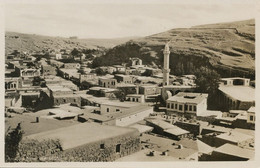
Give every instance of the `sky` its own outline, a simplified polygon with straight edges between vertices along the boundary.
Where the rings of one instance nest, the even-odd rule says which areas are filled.
[[[5,3],[5,30],[15,32],[53,36],[60,36],[64,37],[77,36],[80,38],[113,38],[139,36],[145,36],[161,32],[175,28],[186,28],[198,25],[234,21],[250,19],[255,17],[255,4],[251,1],[245,4],[229,1],[233,3],[217,3],[217,1],[210,1],[210,3],[198,3],[198,1],[194,1],[187,3],[181,3],[177,1],[155,1],[155,3],[151,3],[147,1],[139,1],[134,3],[127,1],[105,1],[97,3],[89,3],[89,1],[68,1],[61,3],[61,1],[56,1],[53,3],[50,1],[37,1],[32,2],[26,1],[11,3]]]

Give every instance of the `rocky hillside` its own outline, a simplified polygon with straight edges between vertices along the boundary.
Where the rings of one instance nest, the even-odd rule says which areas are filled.
[[[10,54],[13,50],[26,51],[41,51],[44,49],[68,49],[79,48],[86,49],[107,48],[111,48],[115,46],[126,42],[135,37],[124,38],[106,39],[72,39],[60,37],[54,37],[37,35],[29,34],[25,34],[13,32],[6,32],[5,37],[5,44],[6,54]]]
[[[201,66],[206,66],[216,70],[223,76],[245,76],[254,78],[255,72],[255,20],[246,20],[237,22],[213,24],[207,25],[195,26],[190,28],[174,29],[142,38],[137,39],[115,47],[109,51],[106,55],[94,61],[94,66],[106,65],[118,63],[127,62],[130,57],[138,57],[142,58],[144,63],[158,65],[162,65],[163,61],[163,49],[166,42],[171,40],[170,45],[171,54],[170,55],[170,63],[171,73],[177,75],[193,73],[195,69]]]

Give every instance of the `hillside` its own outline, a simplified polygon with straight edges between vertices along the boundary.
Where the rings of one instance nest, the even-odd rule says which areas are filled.
[[[54,37],[38,35],[30,34],[25,34],[13,32],[6,32],[5,37],[5,45],[6,53],[8,54],[12,52],[13,50],[26,51],[40,51],[47,48],[52,49],[68,49],[79,48],[86,49],[84,48],[90,49],[94,49],[102,47],[107,48],[111,48],[115,46],[126,42],[135,37],[118,38],[112,39],[72,39],[60,37]]]
[[[171,73],[177,75],[193,73],[195,69],[201,66],[206,66],[216,70],[223,76],[246,76],[254,78],[255,70],[255,20],[247,20],[243,21],[196,26],[189,28],[174,29],[164,32],[133,40],[124,44],[117,46],[109,51],[105,56],[96,59],[93,64],[95,66],[108,65],[117,63],[127,62],[130,57],[138,57],[143,59],[143,62],[149,64],[162,65],[163,59],[163,49],[166,42],[171,40],[170,45],[171,54],[170,55],[170,63]]]

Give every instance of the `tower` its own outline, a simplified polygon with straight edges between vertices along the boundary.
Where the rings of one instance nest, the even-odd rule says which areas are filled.
[[[169,71],[170,73],[169,64],[169,57],[170,53],[169,46],[169,42],[167,42],[164,49],[163,54],[164,52],[164,60],[163,75],[163,86],[165,86],[169,85]]]

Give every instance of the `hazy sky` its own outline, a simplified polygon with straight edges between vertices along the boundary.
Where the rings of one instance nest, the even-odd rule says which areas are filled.
[[[35,3],[26,3],[20,4],[14,3],[5,5],[5,23],[6,31],[12,31],[24,33],[29,33],[54,36],[77,36],[80,38],[108,38],[134,36],[144,36],[165,31],[174,28],[180,28],[189,27],[202,24],[224,22],[249,19],[255,17],[255,6],[252,2],[247,4],[213,3],[193,4],[189,3],[183,4],[164,1],[164,3],[148,3],[145,1],[142,3],[129,3],[132,1],[127,1],[127,3],[114,3],[104,4],[100,3],[96,4],[80,3],[61,3],[60,2],[52,3],[48,0],[49,4]]]

